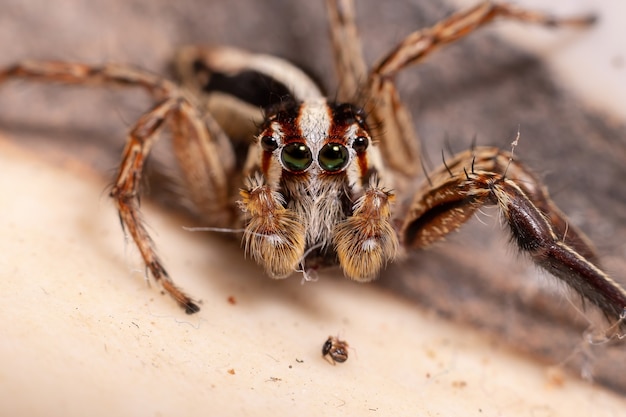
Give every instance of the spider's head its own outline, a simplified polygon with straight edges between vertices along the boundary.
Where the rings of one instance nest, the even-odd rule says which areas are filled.
[[[300,102],[289,101],[281,103],[268,111],[258,139],[259,168],[269,184],[277,184],[280,180],[284,182],[289,180],[311,182],[319,181],[338,176],[348,179],[348,183],[360,186],[367,180],[369,166],[367,157],[371,139],[363,110],[351,104],[330,103],[323,99]]]
[[[242,192],[243,200],[241,206],[247,217],[245,244],[249,253],[263,265],[271,276],[284,277],[300,267],[306,270],[337,263],[340,256],[336,239],[337,230],[354,212],[365,191],[370,185],[370,178],[375,178],[380,157],[370,135],[363,110],[351,104],[328,103],[324,98],[299,102],[284,102],[268,111],[264,122],[248,156],[248,188]]]

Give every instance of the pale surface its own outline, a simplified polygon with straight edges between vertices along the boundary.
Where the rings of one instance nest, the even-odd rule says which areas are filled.
[[[512,354],[498,343],[431,316],[371,286],[352,284],[334,274],[324,274],[318,282],[301,285],[297,276],[287,281],[270,281],[252,263],[243,261],[237,245],[180,230],[180,222],[148,207],[145,212],[161,250],[178,283],[203,301],[201,313],[187,317],[172,301],[144,283],[133,249],[125,250],[116,214],[104,191],[106,184],[78,167],[54,168],[0,141],[1,180],[0,260],[2,337],[0,341],[0,415],[63,416],[222,415],[234,416],[327,415],[520,415],[616,416],[626,407],[625,399],[569,376],[551,373],[546,366]],[[352,346],[348,362],[334,367],[322,359],[319,351],[328,334],[343,336]]]

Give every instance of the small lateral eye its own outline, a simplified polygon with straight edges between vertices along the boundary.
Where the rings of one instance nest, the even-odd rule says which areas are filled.
[[[367,148],[369,144],[369,139],[365,136],[357,136],[354,140],[352,146],[354,150],[358,153],[360,153],[364,152]]]
[[[313,158],[310,150],[306,144],[298,142],[290,143],[284,146],[282,150],[281,157],[284,167],[293,172],[301,172],[306,170],[311,165]]]
[[[263,135],[260,140],[262,149],[268,152],[272,152],[278,148],[278,143],[276,139],[272,136],[268,135]]]
[[[329,172],[334,172],[342,170],[347,164],[349,160],[349,153],[347,148],[341,144],[333,143],[325,144],[320,151],[318,157],[318,161],[322,169]]]

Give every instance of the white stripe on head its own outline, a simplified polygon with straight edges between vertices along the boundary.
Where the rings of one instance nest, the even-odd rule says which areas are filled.
[[[324,98],[319,100],[310,100],[302,103],[300,110],[298,121],[299,128],[309,147],[314,155],[318,153],[329,133],[332,122],[331,111]]]

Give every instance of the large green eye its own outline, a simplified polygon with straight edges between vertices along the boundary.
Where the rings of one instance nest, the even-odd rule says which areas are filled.
[[[318,161],[322,169],[329,172],[334,172],[339,171],[345,167],[349,160],[349,153],[346,147],[341,144],[333,143],[325,144],[320,151],[318,157]]]
[[[312,162],[312,155],[310,149],[303,143],[296,142],[285,145],[282,150],[281,157],[283,164],[289,171],[296,172],[301,172],[307,169]]]

